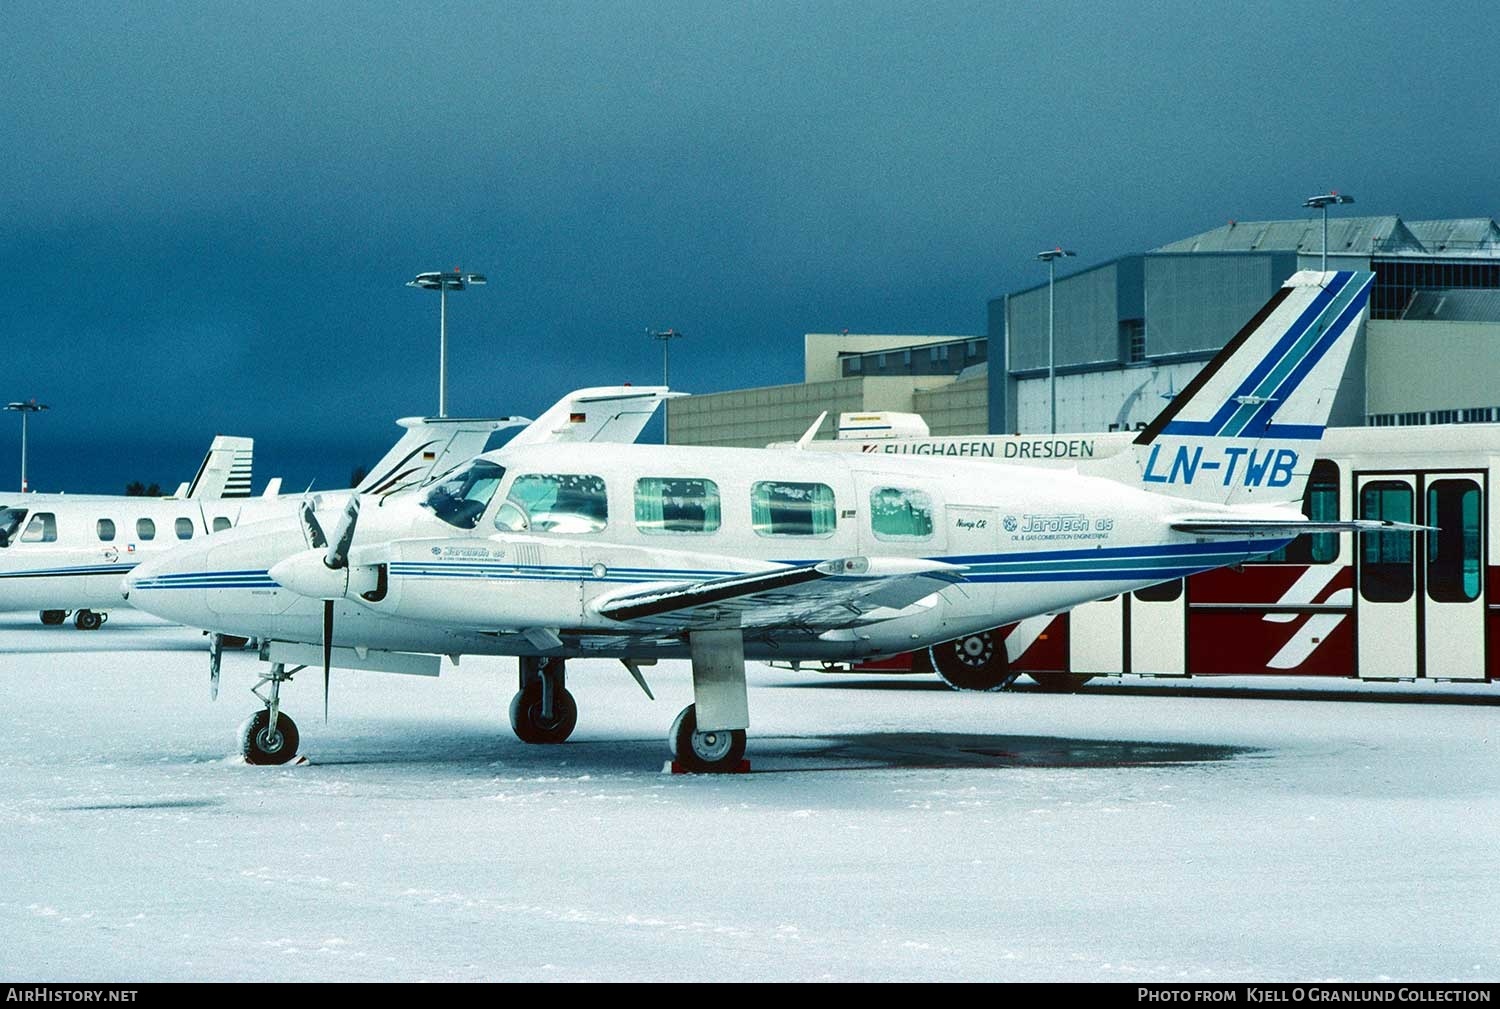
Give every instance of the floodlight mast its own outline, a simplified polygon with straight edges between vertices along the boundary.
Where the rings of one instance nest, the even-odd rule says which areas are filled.
[[[1328,230],[1328,206],[1339,204],[1351,204],[1355,202],[1353,197],[1346,194],[1340,194],[1335,189],[1326,194],[1310,197],[1303,204],[1303,208],[1320,209],[1322,213],[1322,251],[1321,268],[1322,272],[1327,272]]]
[[[648,328],[646,331],[649,338],[661,342],[663,353],[663,386],[670,389],[669,353],[670,341],[682,338],[685,334],[670,328],[665,330],[653,330]],[[668,402],[664,399],[661,406],[663,417],[663,444],[667,444],[669,440],[669,427]]]
[[[1049,433],[1055,434],[1057,430],[1055,383],[1056,375],[1055,360],[1054,312],[1055,261],[1059,258],[1076,256],[1076,252],[1056,247],[1037,254],[1036,258],[1047,263],[1049,268],[1048,295],[1048,350],[1049,408],[1050,414]]]
[[[21,476],[20,489],[23,494],[29,491],[27,476],[27,459],[28,421],[31,414],[50,409],[48,405],[38,403],[34,398],[23,402],[13,402],[6,405],[4,410],[21,413],[22,422],[21,459]]]
[[[417,275],[414,279],[407,282],[405,286],[430,290],[437,290],[440,294],[440,350],[439,373],[439,417],[447,417],[447,351],[446,328],[446,295],[449,290],[462,291],[468,286],[484,285],[487,281],[484,275],[472,273],[465,274],[456,266],[452,272],[430,272]]]

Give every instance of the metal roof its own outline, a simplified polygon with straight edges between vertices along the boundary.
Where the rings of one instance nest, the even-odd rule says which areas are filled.
[[[1442,289],[1438,290],[1419,290],[1414,292],[1410,303],[1401,318],[1405,320],[1481,322],[1500,322],[1500,289]]]
[[[1322,251],[1322,219],[1318,217],[1307,219],[1241,222],[1232,220],[1218,228],[1162,246],[1154,251],[1168,253],[1258,252],[1281,251],[1315,255]],[[1399,217],[1388,215],[1376,217],[1330,217],[1328,223],[1328,250],[1331,255],[1369,256],[1378,252],[1425,252],[1422,244],[1406,227]]]
[[[1500,227],[1491,218],[1469,218],[1405,222],[1412,234],[1416,236],[1429,254],[1445,256],[1477,256],[1492,257],[1500,255]]]

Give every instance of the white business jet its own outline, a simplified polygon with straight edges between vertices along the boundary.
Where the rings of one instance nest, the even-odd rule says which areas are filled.
[[[177,499],[122,496],[24,495],[0,510],[0,611],[39,609],[44,623],[60,623],[72,609],[80,629],[96,629],[106,618],[105,609],[124,604],[120,591],[120,577],[143,561],[233,527],[276,516],[295,515],[304,495],[279,496],[280,480],[272,481],[263,496],[251,499],[247,439],[235,439],[239,453],[224,457],[218,440],[187,491]],[[496,430],[532,425],[536,441],[634,441],[668,391],[661,387],[605,387],[580,390],[562,399],[535,422],[523,417],[485,418],[405,418],[397,421],[405,433],[355,489],[359,495],[387,495],[416,487],[481,452]],[[350,491],[318,495],[331,508],[343,507]],[[208,494],[222,486],[223,497]]]
[[[1367,304],[1372,273],[1297,273],[1118,460],[1118,472],[1096,477],[957,459],[640,445],[541,445],[520,439],[479,457],[430,487],[333,514],[306,507],[301,517],[232,531],[137,568],[125,582],[132,603],[171,620],[262,640],[269,694],[241,732],[245,758],[253,763],[282,763],[297,751],[297,728],[279,706],[279,684],[304,667],[322,664],[326,699],[329,666],[436,675],[442,655],[499,654],[520,656],[520,686],[509,711],[515,733],[526,742],[562,742],[575,728],[578,707],[564,684],[567,657],[616,656],[646,689],[640,666],[661,657],[690,658],[695,700],[675,719],[670,745],[681,766],[703,772],[739,768],[749,726],[745,659],[840,660],[885,656],[954,641],[1013,621],[1260,556],[1307,531],[1385,528],[1381,522],[1310,523],[1299,511],[1304,484]]]

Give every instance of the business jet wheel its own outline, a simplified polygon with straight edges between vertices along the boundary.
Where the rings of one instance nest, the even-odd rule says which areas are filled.
[[[74,619],[75,627],[80,630],[96,630],[103,624],[104,618],[100,613],[87,609],[80,609],[75,614]]]
[[[286,763],[296,756],[300,740],[297,728],[292,719],[284,713],[279,712],[274,733],[269,728],[269,710],[261,709],[249,718],[241,728],[241,751],[247,763],[257,765],[278,765]]]
[[[747,739],[745,729],[702,732],[697,731],[695,705],[689,705],[680,712],[673,724],[670,734],[673,755],[679,765],[686,770],[699,773],[722,773],[735,771],[743,760]]]
[[[991,691],[998,690],[1009,684],[1018,674],[1010,670],[1003,640],[993,632],[986,631],[934,645],[928,650],[930,661],[938,674],[949,686],[961,691]]]
[[[1094,677],[1090,675],[1053,671],[1045,672],[1030,672],[1026,675],[1031,677],[1044,692],[1053,693],[1075,693],[1085,684]]]
[[[575,699],[565,688],[558,688],[554,695],[553,718],[544,718],[541,686],[538,682],[515,694],[510,705],[510,721],[516,736],[524,742],[538,744],[561,743],[568,739],[576,726],[578,711]]]
[[[52,626],[61,625],[66,619],[69,614],[67,610],[44,610],[40,612],[40,620],[43,625]]]

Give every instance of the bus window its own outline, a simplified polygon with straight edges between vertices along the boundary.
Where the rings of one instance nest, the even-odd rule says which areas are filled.
[[[1378,532],[1360,534],[1361,567],[1360,572],[1360,589],[1362,598],[1371,602],[1404,602],[1412,597],[1414,579],[1411,532]],[[1398,481],[1376,481],[1365,485],[1360,494],[1360,517],[1410,523],[1412,519],[1413,491],[1407,483]]]
[[[53,513],[37,513],[32,518],[21,537],[22,542],[55,542],[57,538],[56,521]]]
[[[21,508],[5,508],[0,510],[0,548],[7,547],[13,542],[27,513],[27,509]]]
[[[109,542],[114,540],[116,535],[116,530],[115,523],[110,519],[106,518],[102,518],[97,521],[96,526],[98,539],[103,542]]]
[[[1183,580],[1179,578],[1164,582],[1138,590],[1134,594],[1137,599],[1144,602],[1169,602],[1177,600],[1181,596],[1183,588]]]
[[[795,483],[776,481],[762,481],[754,484],[752,490],[752,527],[758,535],[787,535],[816,536],[829,535],[834,531],[837,517],[834,494],[831,488],[821,483]]]
[[[919,490],[890,487],[881,487],[871,490],[871,515],[872,531],[878,540],[927,540],[933,536],[932,502],[929,494]]]
[[[568,474],[530,474],[517,477],[511,487],[505,503],[496,513],[495,526],[501,530],[565,533],[589,533],[603,530],[607,523],[607,496],[604,481],[599,476]]]
[[[153,520],[149,518],[139,518],[136,523],[137,538],[143,541],[148,541],[154,539],[155,533],[155,525]]]
[[[1339,468],[1333,461],[1319,459],[1315,462],[1304,495],[1302,513],[1311,520],[1324,521],[1336,521],[1339,517]],[[1260,563],[1321,564],[1331,563],[1337,559],[1339,548],[1338,533],[1327,532],[1301,535],[1286,546],[1266,556]]]
[[[181,540],[188,540],[193,537],[194,529],[191,519],[184,517],[178,517],[174,523],[174,528],[177,538]]]
[[[1481,593],[1481,560],[1482,556],[1480,490],[1476,482],[1466,479],[1437,480],[1428,486],[1426,523],[1439,529],[1427,532],[1427,587],[1430,598],[1438,602],[1468,602],[1478,599]]]
[[[232,524],[230,519],[225,516],[217,516],[212,521],[212,531],[216,533],[229,529]]]
[[[640,531],[650,534],[669,533],[710,533],[720,527],[720,499],[717,484],[713,480],[690,478],[648,478],[638,479],[635,486],[635,524]]]

